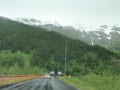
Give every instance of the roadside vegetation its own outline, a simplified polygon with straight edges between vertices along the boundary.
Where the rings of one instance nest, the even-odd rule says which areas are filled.
[[[16,75],[10,75],[12,76],[6,75],[8,76],[0,76],[0,88],[5,87],[3,86],[8,85],[19,82],[32,79],[39,78],[43,77],[43,76],[29,75],[18,75],[14,76]]]
[[[30,63],[30,58],[33,56],[29,54],[25,54],[19,51],[15,52],[14,54],[10,52],[12,51],[8,50],[4,50],[0,52],[0,76],[9,75],[30,75],[28,74],[37,75],[43,75],[44,73],[44,68],[39,68],[38,66],[32,67]]]
[[[115,73],[115,75],[111,75],[107,72],[104,72],[102,76],[101,75],[97,75],[93,73],[91,73],[87,75],[76,77],[65,77],[67,78],[61,77],[59,78],[60,80],[69,84],[75,87],[80,90],[119,90],[120,88],[120,75],[116,75]]]

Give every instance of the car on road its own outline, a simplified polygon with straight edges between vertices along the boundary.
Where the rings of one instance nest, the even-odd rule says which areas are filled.
[[[45,76],[45,78],[50,78],[50,74],[48,73],[46,73]]]
[[[63,75],[61,71],[60,70],[56,73],[58,73],[58,76],[62,76]],[[50,74],[50,75],[54,76],[52,75],[55,75],[55,71],[51,71]]]

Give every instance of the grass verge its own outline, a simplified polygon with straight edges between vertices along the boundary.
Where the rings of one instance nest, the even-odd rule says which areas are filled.
[[[65,77],[67,78],[61,77],[59,78],[60,80],[73,86],[79,89],[80,90],[120,90],[120,75],[107,76],[105,75],[102,76],[94,74],[90,74],[88,75],[77,77]]]

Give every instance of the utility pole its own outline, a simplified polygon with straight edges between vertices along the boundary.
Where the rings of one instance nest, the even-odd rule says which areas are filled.
[[[66,44],[65,55],[65,69],[64,73],[66,76],[66,62],[67,50],[67,35],[66,38]]]

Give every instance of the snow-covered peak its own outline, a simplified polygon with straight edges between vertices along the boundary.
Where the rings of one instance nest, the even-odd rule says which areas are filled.
[[[32,18],[19,18],[15,19],[12,19],[12,20],[24,23],[24,24],[33,25],[38,25],[36,26],[41,25],[51,24],[56,26],[57,27],[61,26],[58,22],[46,21],[37,20]]]
[[[21,22],[25,24],[32,25],[40,26],[41,25],[49,25],[50,24],[55,26],[56,27],[61,27],[62,26],[64,28],[72,28],[77,31],[78,31],[78,30],[82,32],[86,31],[88,35],[90,31],[94,31],[95,33],[93,33],[100,37],[100,34],[96,33],[96,30],[97,31],[101,31],[108,35],[109,37],[106,38],[110,39],[111,38],[111,34],[110,33],[115,31],[115,32],[119,33],[120,35],[120,31],[118,30],[116,30],[118,31],[114,30],[113,26],[114,27],[120,28],[120,25],[116,25],[115,27],[115,25],[111,26],[104,25],[98,26],[93,26],[95,27],[91,26],[87,25],[89,26],[83,26],[80,24],[76,24],[72,26],[73,25],[69,25],[63,24],[64,25],[57,23],[59,22],[45,21],[38,20],[31,18],[16,18],[18,19],[14,19],[12,20]]]

